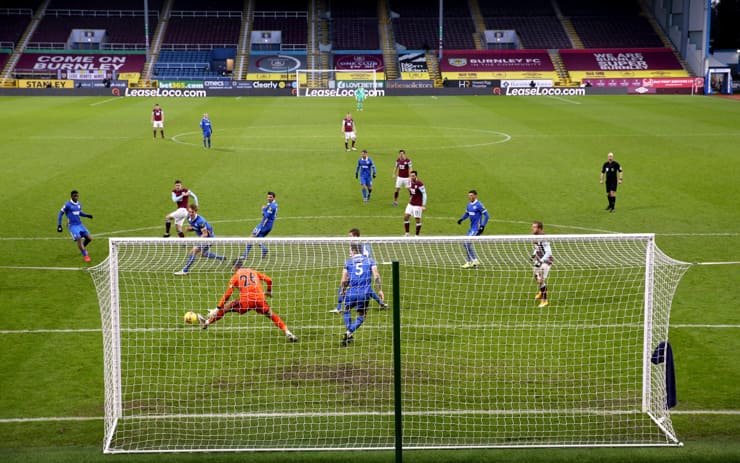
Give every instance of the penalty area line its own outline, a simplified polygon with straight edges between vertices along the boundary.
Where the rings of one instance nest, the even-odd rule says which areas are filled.
[[[701,265],[705,266],[718,265],[736,265],[740,264],[740,261],[728,261],[724,262],[696,262],[692,264],[695,265]]]
[[[0,269],[19,270],[39,270],[52,271],[56,270],[63,271],[85,271],[89,268],[81,267],[53,267],[31,266],[0,266]]]

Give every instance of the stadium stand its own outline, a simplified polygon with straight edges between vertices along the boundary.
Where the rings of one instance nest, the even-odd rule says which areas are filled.
[[[598,2],[586,0],[558,0],[558,4],[562,14],[568,17],[582,43],[585,48],[664,47],[663,43],[649,22],[641,13],[639,3],[635,0],[627,0],[616,2]]]
[[[218,71],[211,70],[212,50],[188,50],[184,51],[162,50],[159,55],[159,59],[154,68],[154,77],[161,79],[195,79],[202,78],[217,79],[223,77]]]
[[[98,0],[50,0],[47,10],[54,9],[68,9],[91,10],[127,10],[144,11],[143,0],[116,0],[113,2],[102,3]],[[150,11],[161,11],[164,0],[148,0],[148,7]]]
[[[21,37],[32,19],[32,10],[28,9],[18,10],[19,9],[9,10],[0,9],[0,48],[9,48],[14,46]]]
[[[254,11],[308,11],[308,0],[255,0]]]
[[[0,53],[0,69],[2,69],[4,67],[8,60],[10,56],[10,53]]]
[[[516,2],[500,2],[496,0],[479,0],[479,9],[484,20],[486,29],[505,30],[515,30],[520,40],[522,48],[535,49],[570,48],[572,45],[552,5],[551,0],[520,0]]]
[[[380,48],[379,25],[376,2],[369,0],[360,0],[352,3],[340,2],[331,2],[330,11],[330,34],[334,50],[375,50]]]
[[[664,46],[661,40],[645,17],[639,16],[608,16],[604,17],[572,17],[571,21],[585,48],[608,48],[651,47],[660,47]]]
[[[571,17],[576,16],[634,16],[640,14],[640,8],[638,2],[634,0],[604,1],[582,0],[557,0],[558,6],[563,16]]]
[[[392,19],[393,31],[396,43],[400,44],[408,49],[425,49],[436,48],[438,43],[439,15],[438,4],[426,2],[422,0],[400,0],[389,4],[392,11],[400,16]],[[476,49],[473,35],[476,30],[470,11],[466,4],[460,5],[444,5],[443,16],[444,20],[443,37],[445,49]]]
[[[558,49],[571,48],[572,46],[568,36],[557,17],[553,16],[541,16],[523,17],[518,16],[514,17],[484,17],[484,21],[487,29],[515,30],[520,40],[522,48],[531,49]]]
[[[95,14],[107,14],[107,16],[83,16],[81,10],[49,10],[42,19],[38,27],[31,38],[29,46],[36,44],[36,48],[60,48],[58,44],[64,45],[73,29],[106,29],[109,43],[116,44],[130,44],[142,46],[147,42],[144,31],[144,14],[126,14],[120,10],[100,10]],[[149,24],[150,39],[156,27],[157,21],[156,13],[150,13]],[[68,14],[69,11],[78,12],[73,15]]]
[[[549,16],[556,17],[556,13],[553,8],[551,0],[520,0],[513,2],[502,2],[499,0],[478,0],[479,9],[483,17],[520,17],[529,16],[533,17],[542,16]]]
[[[193,48],[198,49],[203,47],[220,46],[235,47],[238,43],[241,26],[241,16],[225,17],[206,16],[190,17],[177,17],[173,11],[163,41],[163,48],[178,48],[177,45],[185,45],[182,49]]]
[[[254,31],[259,31],[280,30],[282,33],[282,43],[288,45],[301,45],[304,47],[307,42],[308,28],[307,15],[300,17],[289,17],[285,16],[291,13],[287,11],[256,11],[254,15],[252,29]],[[275,16],[268,17],[260,15],[263,14],[270,14]]]
[[[334,50],[374,50],[380,48],[380,43],[378,25],[378,19],[356,18],[341,18],[332,21],[333,43]]]
[[[210,0],[206,1],[198,0],[173,0],[172,11],[244,11],[245,0]]]

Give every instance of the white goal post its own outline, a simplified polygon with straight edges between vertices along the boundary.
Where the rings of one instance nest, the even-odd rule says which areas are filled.
[[[354,97],[357,87],[363,87],[366,91],[366,96],[378,96],[382,90],[377,79],[377,70],[368,70],[310,69],[298,69],[296,73],[296,96],[301,97],[312,96],[341,97]]]
[[[110,257],[90,270],[97,290],[102,318],[105,396],[104,453],[265,450],[394,449],[396,439],[396,397],[401,397],[403,449],[505,447],[680,446],[667,405],[666,364],[650,362],[658,343],[667,342],[671,300],[689,264],[672,259],[657,249],[653,234],[547,235],[555,259],[547,279],[549,306],[539,308],[532,264],[533,236],[427,237],[411,238],[363,237],[377,264],[389,310],[371,300],[365,319],[350,344],[343,341],[345,314],[330,312],[337,307],[340,277],[355,238],[216,238],[210,239],[110,238]],[[232,275],[231,259],[241,255],[248,244],[254,246],[243,264],[272,278],[271,308],[299,339],[291,343],[273,320],[255,313],[229,313],[206,329],[182,321],[188,310],[205,315],[219,303]],[[187,275],[177,275],[193,246],[205,246],[226,260],[198,257]],[[466,244],[473,244],[480,266],[464,269]],[[392,262],[397,262],[399,286],[392,287]],[[393,333],[398,333],[400,351],[394,352]]]

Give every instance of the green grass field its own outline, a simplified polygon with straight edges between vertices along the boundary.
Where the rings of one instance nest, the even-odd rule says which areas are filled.
[[[358,153],[345,153],[339,125],[345,112],[355,110],[350,99],[249,98],[169,99],[158,101],[165,110],[167,140],[153,140],[149,118],[153,99],[57,98],[3,98],[0,119],[3,135],[3,167],[0,173],[10,219],[0,234],[0,303],[5,315],[0,323],[0,357],[4,372],[0,379],[0,460],[11,461],[232,461],[245,458],[239,454],[102,456],[103,360],[99,310],[93,285],[79,253],[66,234],[55,233],[57,211],[76,188],[86,211],[96,217],[85,223],[97,239],[89,246],[94,265],[107,257],[107,237],[162,236],[164,216],[173,209],[168,194],[176,177],[200,196],[202,213],[213,224],[219,236],[247,236],[257,221],[267,190],[276,191],[280,216],[271,236],[344,236],[349,228],[359,226],[367,237],[402,235],[402,208],[391,207],[394,183],[391,173],[398,148],[405,148],[430,193],[422,234],[455,236],[466,231],[455,223],[465,208],[468,189],[475,188],[493,216],[486,234],[528,234],[531,220],[543,220],[548,233],[654,232],[660,248],[673,258],[694,263],[723,263],[693,266],[684,277],[674,298],[670,336],[676,358],[679,404],[673,415],[674,426],[685,447],[661,449],[612,449],[407,451],[406,461],[730,461],[740,459],[740,368],[734,358],[740,347],[740,314],[734,306],[740,295],[740,209],[736,205],[740,107],[737,100],[681,96],[559,98],[418,97],[370,99],[364,112],[354,114],[358,129],[358,148],[368,150],[379,169],[372,200],[365,205],[353,175]],[[390,461],[392,451],[259,453],[249,456],[254,461]],[[609,150],[625,169],[614,215],[605,212],[606,198],[598,174]],[[208,111],[214,124],[213,149],[203,150],[197,122]]]

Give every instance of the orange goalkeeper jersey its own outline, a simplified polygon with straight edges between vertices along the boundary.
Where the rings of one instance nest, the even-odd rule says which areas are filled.
[[[240,301],[265,301],[265,296],[262,282],[265,281],[267,292],[271,292],[272,286],[272,279],[268,276],[255,270],[246,268],[241,268],[231,277],[228,288],[222,297],[219,303],[219,307],[223,307],[225,303],[231,296],[235,288],[239,290],[239,297]]]

